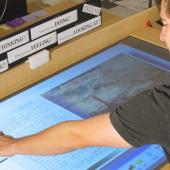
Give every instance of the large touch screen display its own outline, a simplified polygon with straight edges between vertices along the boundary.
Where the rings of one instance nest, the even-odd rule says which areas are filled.
[[[15,137],[21,137],[36,133],[46,128],[63,121],[70,120],[75,120],[82,119],[108,112],[117,105],[124,103],[137,94],[154,86],[164,83],[170,82],[169,63],[157,57],[127,46],[122,44],[118,44],[102,52],[83,62],[72,67],[14,96],[0,103],[0,129],[6,133]],[[19,155],[9,158],[1,158],[0,166],[0,170],[75,170],[92,170],[96,169],[105,170],[122,169],[120,170],[131,169],[153,169],[159,166],[166,160],[163,150],[160,145],[146,145],[139,148],[123,148],[91,147],[74,151],[69,153],[53,156],[27,156]]]

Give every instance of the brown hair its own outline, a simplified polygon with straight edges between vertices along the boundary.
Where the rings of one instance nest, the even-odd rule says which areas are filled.
[[[167,4],[167,13],[169,17],[170,15],[170,0],[166,0]]]
[[[156,3],[159,10],[160,10],[162,0],[155,0]]]
[[[165,1],[167,5],[167,14],[170,18],[170,0],[165,0]],[[155,0],[156,3],[159,10],[160,10],[162,0]]]

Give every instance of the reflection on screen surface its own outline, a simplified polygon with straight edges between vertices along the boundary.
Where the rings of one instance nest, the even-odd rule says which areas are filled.
[[[5,101],[0,103],[0,130],[2,130],[6,133],[15,137],[19,137],[24,136],[38,132],[57,123],[67,120],[76,120],[110,111],[115,105],[123,103],[129,100],[130,98],[144,90],[151,88],[156,85],[158,85],[169,81],[170,73],[149,63],[129,54],[124,54],[121,52],[115,55],[107,50],[101,54],[103,55],[97,55],[92,58],[41,83]],[[14,170],[68,170],[72,169],[76,170],[113,169],[123,169],[121,170],[138,168],[145,169],[153,169],[153,167],[159,166],[165,159],[164,153],[159,145],[147,145],[137,149],[97,147],[91,147],[84,149],[77,150],[72,152],[55,156],[47,156],[43,157],[39,156],[25,156],[17,155],[0,163],[0,169],[3,167]],[[111,51],[114,47],[110,49]]]

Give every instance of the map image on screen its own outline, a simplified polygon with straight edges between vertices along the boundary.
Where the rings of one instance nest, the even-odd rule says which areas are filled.
[[[92,69],[85,73],[63,84],[58,86],[41,95],[45,98],[63,107],[72,112],[85,117],[92,116],[99,114],[108,112],[117,105],[124,103],[132,97],[141,92],[145,90],[164,83],[168,81],[170,82],[170,73],[158,68],[135,57],[124,54],[121,54],[117,56]]]

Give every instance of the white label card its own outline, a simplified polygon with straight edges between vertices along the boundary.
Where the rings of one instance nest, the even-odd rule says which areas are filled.
[[[82,12],[83,11],[85,13],[93,14],[94,15],[99,16],[101,12],[101,8],[87,4],[84,4]]]
[[[23,32],[11,37],[0,42],[0,54],[4,53],[19,46],[24,44],[28,42],[29,42],[29,33],[30,32],[27,31]]]
[[[58,34],[58,44],[60,44],[64,42],[80,35],[93,29],[101,25],[101,16],[94,18],[85,22],[81,24],[71,28],[65,31]]]
[[[35,52],[45,48],[57,42],[57,34],[58,33],[54,32],[52,33],[51,33],[38,39],[27,44],[11,51],[7,53],[9,64],[13,63],[14,62],[31,54]]]
[[[0,61],[0,72],[2,72],[6,71],[9,67],[8,68],[8,63],[7,59]]]
[[[37,26],[31,29],[31,36],[32,40],[37,39],[35,38],[41,37],[41,36],[51,32],[65,26],[78,20],[78,15],[77,10],[76,10],[69,12],[61,16],[55,18],[51,20]]]

